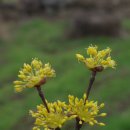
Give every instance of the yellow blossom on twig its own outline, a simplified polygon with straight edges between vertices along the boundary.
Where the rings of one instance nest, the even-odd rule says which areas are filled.
[[[98,47],[96,46],[92,46],[92,45],[87,48],[87,53],[89,56],[90,57],[86,58],[82,55],[80,54],[76,54],[77,59],[82,62],[85,63],[85,64],[89,69],[97,71],[102,71],[104,69],[109,68],[107,67],[115,68],[116,64],[116,63],[115,61],[111,59],[110,52],[111,54],[111,49],[109,48],[103,49],[105,50],[98,51]]]
[[[35,59],[32,60],[31,64],[27,64],[25,63],[23,67],[19,72],[18,78],[20,79],[16,81],[14,81],[14,85],[15,85],[14,87],[16,92],[20,92],[25,88],[31,88],[36,86],[37,85],[42,85],[44,82],[45,84],[46,78],[50,77],[54,77],[55,75],[55,70],[52,69],[50,64],[49,63],[45,64],[44,64],[39,60],[35,58]]]
[[[32,117],[36,118],[35,125],[37,126],[33,128],[35,130],[36,128],[36,130],[42,127],[43,128],[46,130],[56,129],[57,128],[61,128],[64,123],[68,120],[74,117],[68,117],[67,113],[66,112],[67,105],[63,102],[59,101],[52,103],[47,103],[48,107],[50,112],[49,113],[43,105],[41,105],[37,106],[37,112],[34,112],[30,110],[30,115],[31,113]]]
[[[98,122],[96,118],[98,117],[102,117],[106,116],[106,113],[101,113],[100,115],[99,111],[103,106],[104,108],[104,103],[103,103],[99,105],[98,106],[97,102],[91,101],[86,100],[86,95],[85,93],[82,99],[79,99],[76,97],[69,95],[69,100],[68,111],[70,115],[76,115],[79,120],[79,124],[80,124],[84,123],[82,122],[87,123],[92,126],[95,124],[97,124],[101,126],[104,126],[105,124],[101,122]]]

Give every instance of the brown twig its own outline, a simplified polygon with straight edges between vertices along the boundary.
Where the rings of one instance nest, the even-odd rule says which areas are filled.
[[[62,130],[60,128],[56,128],[55,130]]]
[[[87,100],[90,94],[91,89],[93,84],[95,80],[95,77],[97,73],[97,71],[92,71],[91,77],[90,78],[89,85],[86,92],[86,100]]]
[[[87,100],[90,94],[91,89],[93,84],[94,83],[97,72],[96,70],[93,70],[90,78],[89,85],[86,92],[86,97],[85,102]],[[80,119],[76,118],[76,128],[74,129],[79,130],[80,130],[83,124],[79,124],[79,120]]]
[[[79,124],[79,120],[80,122],[79,118],[76,118],[76,125],[75,129],[78,130],[80,130],[82,126],[82,124]]]
[[[41,99],[49,114],[49,112],[50,112],[47,104],[45,99],[44,94],[41,89],[41,86],[36,86],[36,88]]]
[[[46,78],[44,78],[44,79],[40,81],[38,85],[35,86],[42,101],[47,110],[48,114],[50,112],[46,101],[45,98],[44,94],[41,89],[41,85],[45,84],[46,82]],[[60,128],[56,128],[55,130],[62,130]]]

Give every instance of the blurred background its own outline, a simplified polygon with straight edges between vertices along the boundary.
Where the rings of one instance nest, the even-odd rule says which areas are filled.
[[[103,111],[108,113],[107,118],[99,119],[107,124],[105,127],[93,126],[95,127],[84,126],[81,130],[111,130],[130,130],[130,85],[130,59],[130,0],[55,0],[0,0],[0,50],[1,54],[0,63],[0,115],[0,130],[31,130],[33,125],[34,120],[32,118],[28,113],[29,109],[35,110],[37,105],[41,103],[41,101],[36,92],[35,89],[27,89],[22,93],[14,93],[13,84],[12,82],[17,79],[17,75],[20,68],[22,67],[23,63],[30,63],[32,59],[36,57],[40,59],[45,63],[50,62],[57,73],[57,77],[49,80],[43,87],[46,97],[50,101],[55,101],[59,99],[63,101],[67,101],[67,97],[70,93],[81,98],[88,84],[90,73],[83,64],[79,64],[75,56],[76,53],[86,54],[85,49],[91,44],[98,45],[100,49],[106,48],[108,46],[112,48],[112,56],[114,60],[116,60],[118,65],[116,70],[108,69],[97,75],[93,88],[91,92],[90,99],[101,102],[105,102],[106,106]],[[64,130],[74,130],[74,126],[73,121],[64,125]]]

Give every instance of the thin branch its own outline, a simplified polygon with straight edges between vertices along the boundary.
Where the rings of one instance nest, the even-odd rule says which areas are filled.
[[[80,122],[79,118],[76,118],[76,123],[75,130],[80,130],[82,126],[82,124],[79,124],[79,120]]]
[[[56,128],[55,130],[62,130],[60,128]]]
[[[90,77],[89,85],[87,89],[86,94],[87,95],[86,100],[87,100],[90,94],[91,89],[93,84],[95,80],[95,77],[97,73],[97,71],[92,71],[91,78]]]
[[[41,89],[41,86],[36,86],[36,88],[41,99],[49,114],[49,112],[50,112],[47,104],[45,98],[44,94]]]
[[[94,72],[93,70],[90,78],[89,85],[87,89],[86,94],[87,95],[85,101],[87,100],[90,94],[91,89],[93,84],[94,83],[97,72],[96,69]],[[76,118],[76,128],[74,129],[79,130],[80,130],[83,124],[79,124],[79,120],[80,119]]]
[[[45,98],[44,93],[42,91],[40,86],[36,86],[36,88],[41,99],[49,114],[49,112],[50,112],[47,104]],[[56,128],[55,130],[62,130],[60,128]]]

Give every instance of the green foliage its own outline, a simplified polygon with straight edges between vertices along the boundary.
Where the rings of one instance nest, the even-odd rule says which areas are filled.
[[[125,19],[127,20],[124,20],[123,24],[122,24],[125,29],[130,29],[130,19]]]

